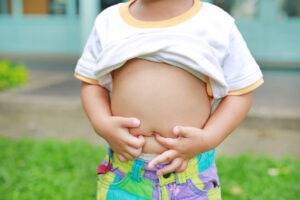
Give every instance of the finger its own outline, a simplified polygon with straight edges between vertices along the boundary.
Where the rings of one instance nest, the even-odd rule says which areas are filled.
[[[168,163],[173,160],[176,156],[177,155],[176,151],[172,150],[168,150],[164,152],[156,157],[148,163],[148,166],[151,170],[155,166],[160,163]]]
[[[118,115],[117,120],[121,127],[128,128],[130,128],[139,127],[140,123],[140,120],[136,118],[132,118],[120,117]]]
[[[127,134],[126,138],[125,139],[126,143],[130,146],[136,148],[142,148],[144,146],[145,142],[145,141],[144,137],[140,135],[141,136],[135,137],[137,136],[132,136],[131,134]]]
[[[181,172],[185,171],[188,165],[188,162],[187,161],[183,161],[181,164],[181,166],[175,171],[177,172]]]
[[[177,158],[173,160],[172,163],[159,170],[158,169],[157,175],[159,176],[169,173],[174,172],[177,168],[181,166],[182,162],[183,161],[179,158]]]
[[[155,135],[155,136],[158,143],[159,143],[163,146],[167,148],[172,149],[178,145],[178,139],[173,138],[169,138],[163,137],[158,134]]]
[[[124,152],[121,154],[124,158],[125,156],[126,161],[131,160],[133,160],[135,158],[129,154],[130,153]]]
[[[140,154],[141,156],[142,150],[142,148],[136,149],[137,148],[127,147],[127,151],[132,157],[137,158]]]
[[[194,127],[182,126],[175,126],[173,129],[173,133],[177,136],[185,137],[189,137],[194,133],[197,131],[198,131],[198,129]]]
[[[126,158],[123,156],[119,154],[118,155],[119,160],[123,162],[126,161]]]

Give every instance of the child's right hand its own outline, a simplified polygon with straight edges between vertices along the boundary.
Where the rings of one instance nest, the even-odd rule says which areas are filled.
[[[129,118],[117,116],[109,116],[105,122],[105,127],[98,131],[101,132],[101,136],[108,142],[114,153],[118,154],[120,161],[132,160],[139,156],[142,152],[143,145],[146,143],[143,136],[136,137],[129,133],[129,128],[134,128],[140,126],[140,120],[133,118]]]

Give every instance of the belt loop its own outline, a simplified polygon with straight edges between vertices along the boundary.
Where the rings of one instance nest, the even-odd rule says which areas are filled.
[[[184,184],[186,181],[187,177],[185,172],[179,172],[181,173],[176,173],[176,183],[179,184]]]
[[[196,157],[195,157],[188,161],[188,163],[187,168],[182,172],[176,173],[176,183],[178,184],[182,184],[186,183],[188,179],[190,179],[195,176],[197,177],[198,175],[198,165],[197,167],[198,161]]]
[[[143,167],[144,167],[144,161],[140,160],[137,159],[136,161],[135,159],[131,170],[131,175],[132,179],[138,182],[141,181],[142,176],[141,178],[141,176]]]
[[[113,151],[109,146],[108,149],[108,164],[111,165],[112,163],[113,155]]]
[[[113,155],[113,151],[109,146],[108,150],[108,154],[110,159],[112,159]]]
[[[167,200],[171,199],[168,192],[167,187],[167,185],[165,185],[161,187],[161,195],[162,199],[161,197],[162,200]]]

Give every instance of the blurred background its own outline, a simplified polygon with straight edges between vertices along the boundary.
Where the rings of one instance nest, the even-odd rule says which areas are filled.
[[[0,136],[12,138],[32,138],[37,139],[54,138],[60,140],[78,139],[94,144],[105,144],[102,140],[94,133],[82,110],[79,97],[79,90],[80,82],[73,77],[73,71],[93,24],[95,17],[102,9],[122,1],[116,0],[0,0]],[[218,151],[220,155],[238,156],[244,153],[264,155],[277,159],[288,157],[296,158],[300,156],[300,10],[300,0],[209,0],[225,10],[233,16],[251,51],[263,71],[265,82],[255,93],[254,105],[247,118],[244,122],[220,147]],[[238,195],[243,190],[238,187],[231,190]],[[270,174],[278,173],[277,168],[271,168]],[[0,172],[0,192],[2,178]]]
[[[93,141],[98,141],[85,118],[80,107],[79,96],[79,82],[73,78],[73,71],[91,29],[96,15],[103,9],[111,5],[121,2],[116,0],[0,0],[0,59],[3,61],[0,70],[10,65],[8,61],[25,66],[28,72],[28,79],[25,85],[26,76],[21,76],[19,82],[25,84],[23,87],[11,90],[4,90],[0,92],[0,133],[11,136],[28,135],[33,135],[37,137],[56,136],[64,138],[83,137]],[[237,23],[251,51],[260,65],[265,76],[265,84],[255,92],[255,105],[244,124],[239,130],[246,134],[234,134],[228,143],[248,140],[247,144],[241,145],[241,151],[250,150],[279,155],[287,154],[300,155],[300,125],[299,121],[300,101],[300,50],[300,0],[211,0],[211,2],[221,7],[235,17]],[[224,145],[224,151],[232,153],[230,149],[231,145]],[[263,145],[253,146],[252,142],[263,142]],[[279,145],[276,149],[272,149],[274,144]],[[17,125],[9,123],[13,120]]]

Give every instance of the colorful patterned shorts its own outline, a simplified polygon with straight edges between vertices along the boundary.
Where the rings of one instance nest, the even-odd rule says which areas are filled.
[[[98,167],[97,196],[97,200],[169,200],[221,200],[221,193],[220,184],[215,164],[215,151],[214,149],[198,155],[194,158],[190,160],[187,168],[184,172],[178,173],[170,173],[159,177],[156,175],[156,171],[164,166],[164,164],[159,164],[154,170],[147,169],[147,164],[148,162],[141,159],[137,159],[133,161],[121,162],[111,150],[104,160]]]

